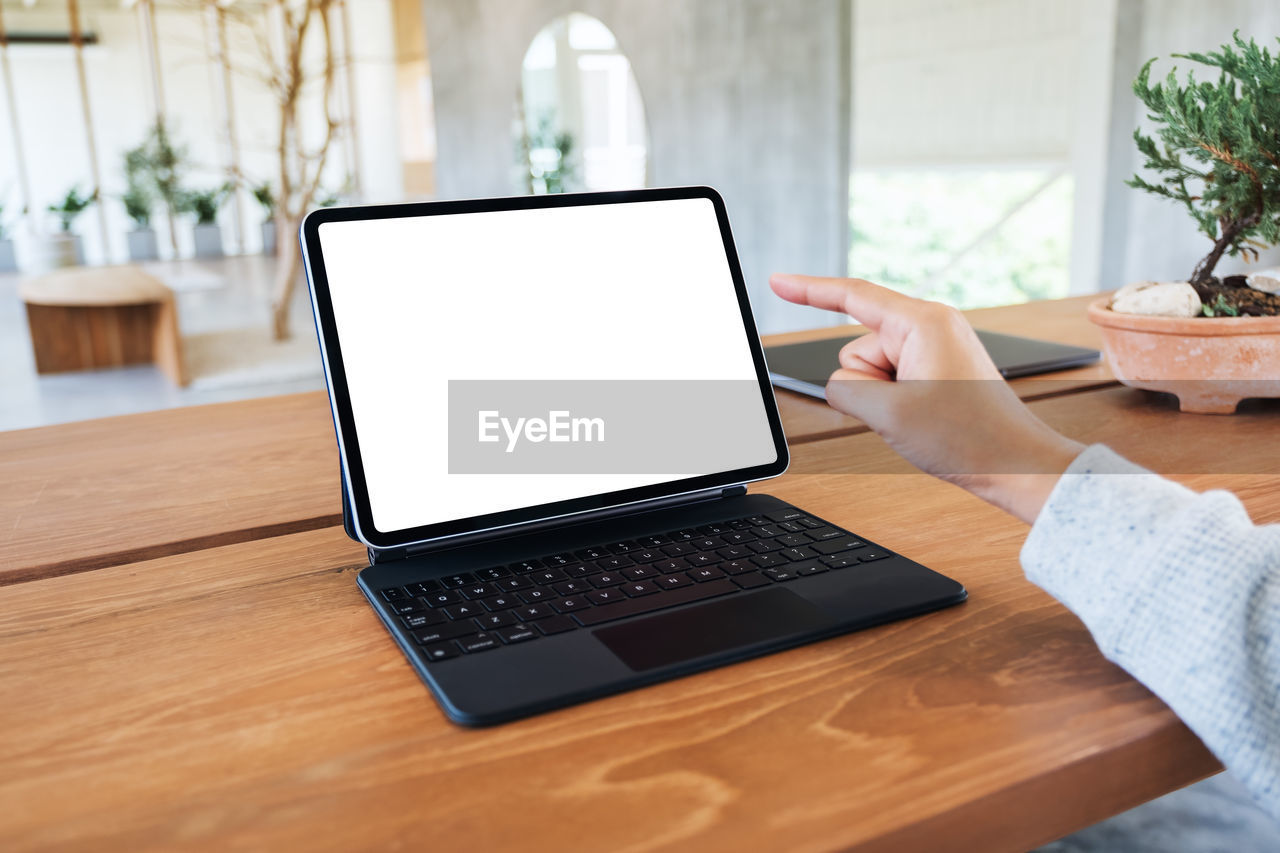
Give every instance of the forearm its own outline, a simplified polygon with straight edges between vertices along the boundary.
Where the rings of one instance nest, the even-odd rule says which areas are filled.
[[[1280,574],[1280,525],[1255,527],[1236,497],[1224,492],[1197,494],[1134,465],[1095,445],[1073,462],[1050,495],[1023,548],[1022,561],[1029,578],[1060,600],[1083,620],[1103,653],[1159,695],[1274,814],[1280,815]]]

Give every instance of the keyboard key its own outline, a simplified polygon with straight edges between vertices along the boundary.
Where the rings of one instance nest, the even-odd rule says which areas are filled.
[[[778,567],[765,569],[763,573],[776,582],[788,581],[799,577],[796,571],[789,566]]]
[[[810,559],[818,556],[817,552],[807,547],[794,547],[785,549],[775,553],[789,561],[798,561]]]
[[[608,546],[609,550],[615,554],[624,554],[638,549],[641,547],[639,543],[633,540],[625,540],[625,541],[614,543]]]
[[[638,563],[649,563],[663,559],[664,556],[659,550],[645,548],[640,550],[629,553],[628,556]]]
[[[532,582],[523,577],[509,577],[494,582],[494,586],[500,590],[509,592],[529,588],[533,586]]]
[[[618,589],[614,588],[597,589],[589,593],[585,596],[592,602],[598,605],[615,602],[625,598],[624,594]]]
[[[700,583],[720,578],[725,577],[725,573],[718,568],[714,567],[704,567],[690,570],[687,574],[694,581]]]
[[[476,582],[476,578],[470,573],[462,573],[447,577],[441,579],[441,583],[445,588],[455,589],[467,586]]]
[[[532,623],[543,635],[551,635],[577,629],[579,627],[577,622],[567,616],[559,615],[538,620]]]
[[[743,544],[757,537],[748,530],[734,530],[727,533],[722,537],[727,544],[732,545],[738,545]]]
[[[752,525],[744,519],[736,519],[728,522],[728,526],[734,531],[741,531],[749,529]]]
[[[591,626],[618,619],[650,612],[695,601],[703,600],[738,591],[739,587],[726,579],[694,585],[686,577],[687,588],[670,591],[660,595],[626,599],[620,602],[596,607],[576,613],[573,618],[585,626]]]
[[[669,557],[673,557],[682,556],[694,553],[696,550],[692,543],[683,543],[671,544],[663,546],[660,550]]]
[[[752,516],[745,519],[746,522],[753,527],[765,525],[770,523],[770,520],[760,515]]]
[[[413,629],[418,629],[437,624],[441,624],[447,621],[444,616],[437,611],[431,610],[402,617],[402,622],[406,628]]]
[[[456,641],[459,647],[466,653],[473,653],[490,650],[499,647],[501,643],[497,635],[489,633],[482,633]]]
[[[842,551],[865,547],[865,543],[847,536],[840,538],[814,543],[811,547],[819,553],[826,555],[834,554]]]
[[[459,652],[455,644],[447,643],[437,643],[425,647],[421,650],[421,654],[430,661],[439,661],[449,659],[458,656]]]
[[[780,522],[776,525],[788,534],[792,535],[802,533],[805,529],[803,526],[794,522]]]
[[[477,633],[479,628],[472,622],[468,620],[460,622],[447,623],[412,632],[412,635],[416,642],[423,645],[428,645]]]
[[[804,513],[794,508],[789,508],[773,512],[766,513],[765,517],[772,521],[777,522],[791,521],[804,518],[806,517]]]
[[[721,561],[719,557],[711,553],[696,553],[683,558],[693,567],[700,567],[713,565]]]
[[[585,561],[590,560],[595,560],[609,557],[610,555],[607,549],[602,546],[597,546],[579,550],[575,552],[576,556]]]
[[[757,572],[733,576],[732,581],[740,587],[745,589],[749,589],[767,585],[771,583],[770,579]]]
[[[808,530],[806,535],[815,541],[821,541],[838,538],[847,535],[845,532],[831,527],[822,526],[815,529]]]
[[[668,559],[653,564],[653,568],[659,573],[668,574],[680,571],[689,568],[690,564],[683,559]]]
[[[553,590],[539,587],[520,591],[516,595],[527,604],[534,604],[545,601],[549,601],[558,597]]]
[[[620,572],[607,572],[589,578],[590,583],[598,588],[613,586],[623,583],[626,579]]]
[[[425,597],[425,601],[432,607],[438,607],[457,602],[461,600],[461,595],[455,591],[450,590],[433,593]]]
[[[887,558],[892,555],[883,551],[871,550],[858,552],[858,559],[864,563]]]
[[[670,534],[670,541],[677,542],[687,542],[699,537],[698,531],[690,529],[683,529]]]
[[[510,609],[521,605],[522,603],[514,594],[505,593],[479,600],[480,602],[488,611],[498,611]]]
[[[513,572],[517,574],[525,574],[543,568],[541,561],[534,559],[527,559],[510,564],[508,568]]]
[[[616,571],[628,566],[634,565],[635,561],[626,556],[617,556],[598,560],[596,562],[598,566],[607,571]]]
[[[481,605],[477,602],[467,602],[452,605],[442,608],[440,611],[450,619],[455,621],[482,615],[483,611]]]
[[[698,532],[706,536],[717,536],[731,530],[727,522],[722,523],[716,523],[703,525],[697,528]]]
[[[789,548],[801,546],[809,544],[812,540],[806,536],[794,533],[778,537],[775,541],[784,546]]]
[[[717,566],[728,575],[734,576],[746,573],[757,571],[757,566],[748,560],[735,560],[723,563]]]
[[[406,590],[414,597],[421,596],[425,596],[440,589],[439,583],[435,581],[425,581],[407,585]]]
[[[758,536],[764,538],[770,538],[783,535],[787,532],[772,524],[767,524],[752,528],[752,532]]]
[[[561,553],[542,558],[542,562],[549,567],[564,567],[578,562],[577,558],[568,553]]]
[[[415,598],[408,598],[388,603],[388,608],[397,615],[405,615],[425,610],[426,606],[422,602]]]
[[[552,607],[557,611],[561,613],[568,613],[587,608],[593,605],[584,596],[569,596],[562,599],[558,600],[552,602]]]
[[[724,539],[717,536],[697,538],[689,543],[700,550],[713,550],[726,544]]]
[[[633,580],[640,580],[655,576],[659,573],[651,565],[638,565],[623,569],[621,573],[627,578]]]
[[[645,581],[630,582],[619,587],[625,594],[631,597],[639,597],[659,592],[659,588],[651,582]]]
[[[516,623],[515,617],[509,612],[498,612],[485,614],[474,619],[481,630],[488,630],[508,626]]]
[[[747,547],[739,546],[731,546],[729,547],[721,548],[716,551],[717,555],[726,560],[733,560],[742,559],[751,556],[754,552]]]
[[[638,541],[642,547],[649,548],[658,548],[668,544],[672,541],[669,537],[661,535],[638,537]]]
[[[831,569],[840,569],[850,567],[859,563],[858,557],[851,553],[820,557],[821,563]]]
[[[682,574],[680,575],[668,575],[657,578],[654,582],[662,589],[675,589],[686,586],[692,585],[694,581]]]
[[[554,615],[556,615],[549,604],[533,604],[518,608],[514,612],[517,617],[523,622],[528,622]]]
[[[824,526],[822,523],[814,519],[806,517],[798,520],[799,524],[807,529],[816,529]]]
[[[788,561],[783,557],[775,553],[758,554],[749,559],[750,561],[761,568],[785,565]]]
[[[555,569],[541,570],[533,572],[526,576],[526,579],[536,584],[545,585],[558,581],[566,580],[567,576],[561,569]]]
[[[496,631],[497,635],[501,638],[504,643],[513,644],[537,638],[541,635],[530,625],[522,624],[518,624]]]
[[[484,583],[482,584],[473,584],[460,590],[465,598],[473,600],[490,596],[495,594],[501,591],[492,583]]]
[[[410,597],[403,589],[392,587],[394,588],[385,589],[381,591],[381,595],[385,601],[390,602],[398,601]]]
[[[789,567],[799,575],[804,576],[820,573],[827,571],[827,567],[816,561],[808,561],[792,565]]]
[[[476,572],[478,579],[489,581],[498,580],[511,574],[510,570],[504,567],[493,567]]]
[[[562,596],[568,596],[585,593],[593,588],[586,580],[579,579],[577,580],[568,580],[552,585],[555,592]]]
[[[780,550],[784,547],[776,542],[772,539],[766,539],[762,538],[747,543],[747,547],[757,553],[765,553]]]
[[[570,578],[581,578],[598,572],[601,570],[592,564],[578,564],[564,568],[566,576]]]

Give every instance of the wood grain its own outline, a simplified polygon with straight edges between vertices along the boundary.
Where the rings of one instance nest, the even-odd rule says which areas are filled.
[[[972,598],[959,607],[488,730],[465,730],[446,722],[359,594],[352,577],[363,555],[334,528],[0,588],[0,757],[0,848],[8,850],[417,849],[639,851],[680,850],[1024,850],[1216,771],[1215,761],[1159,700],[1100,656],[1080,622],[1023,578],[1016,557],[1026,527],[981,502],[925,475],[786,475],[766,489],[926,563],[966,583]],[[862,434],[822,443],[832,458],[856,458],[877,439]],[[1276,491],[1253,498],[1277,511]]]
[[[0,480],[9,486],[0,497],[0,584],[70,573],[340,523],[337,452],[326,394],[311,393],[142,414],[0,434]],[[1090,345],[1097,334],[1072,299],[971,312],[983,327]],[[863,425],[810,398],[779,391],[778,400],[787,436],[794,446],[818,438],[866,431]],[[1035,380],[1018,380],[1015,387],[1028,398],[1080,391],[1108,380],[1093,367]],[[782,341],[849,331],[846,327],[777,337]],[[182,376],[180,352],[165,369]]]
[[[75,572],[208,547],[341,523],[337,452],[325,394],[310,393],[224,404],[177,409],[20,431],[0,432],[0,520],[0,584]]]
[[[966,315],[975,327],[1000,333],[1024,336],[1101,350],[1101,332],[1087,320],[1086,308],[1099,294],[967,311]],[[867,431],[865,424],[830,408],[822,401],[790,391],[778,390],[777,396],[789,442],[793,445]],[[1114,376],[1103,360],[1094,365],[1012,380],[1010,384],[1023,400],[1043,399],[1116,384]],[[765,339],[766,346],[828,339],[865,332],[865,327],[847,325],[771,336]]]

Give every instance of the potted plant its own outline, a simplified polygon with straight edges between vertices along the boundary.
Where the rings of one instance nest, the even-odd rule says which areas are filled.
[[[260,225],[263,254],[275,254],[277,249],[276,234],[276,199],[269,183],[265,182],[255,185],[252,191],[253,196],[263,209],[264,218]]]
[[[59,223],[58,231],[38,238],[34,241],[32,264],[33,271],[43,271],[82,264],[84,260],[81,238],[72,231],[76,218],[98,200],[97,192],[82,196],[78,186],[71,188],[60,201],[47,207],[48,211],[54,213]]]
[[[178,255],[175,215],[183,210],[185,195],[181,183],[186,157],[185,148],[175,144],[166,124],[158,120],[143,141],[125,154],[125,169],[127,183],[131,191],[136,187],[150,197],[153,210],[155,200],[160,202],[167,221],[171,250],[174,257]]]
[[[1089,306],[1090,319],[1102,328],[1105,348],[1113,373],[1126,385],[1176,394],[1182,411],[1230,413],[1243,398],[1280,395],[1280,271],[1268,270],[1219,278],[1213,273],[1223,256],[1257,260],[1258,250],[1280,243],[1280,96],[1280,59],[1237,35],[1217,52],[1176,55],[1218,70],[1216,82],[1197,82],[1191,74],[1183,87],[1172,69],[1163,85],[1149,83],[1150,61],[1135,80],[1134,91],[1148,109],[1160,142],[1136,130],[1134,137],[1147,169],[1159,176],[1154,182],[1135,175],[1127,185],[1182,204],[1213,245],[1185,282],[1137,282]]]
[[[6,223],[4,217],[4,209],[3,202],[0,202],[0,273],[7,272],[13,272],[17,270],[16,258],[13,240],[9,237]]]
[[[155,199],[155,195],[150,185],[149,174],[149,162],[145,146],[140,146],[125,152],[126,191],[121,197],[126,213],[135,225],[126,235],[130,260],[137,261],[158,259],[158,250],[156,231],[150,226]]]
[[[184,193],[181,208],[184,212],[189,212],[195,215],[196,221],[193,232],[196,257],[219,257],[223,255],[222,233],[216,221],[219,210],[232,190],[230,182],[212,189],[188,191]]]

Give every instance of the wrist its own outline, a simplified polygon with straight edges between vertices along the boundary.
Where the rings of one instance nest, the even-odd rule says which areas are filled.
[[[1026,444],[1019,453],[1005,455],[1006,462],[1000,471],[977,476],[968,486],[974,494],[1030,524],[1034,523],[1062,475],[1085,448],[1083,444],[1067,438],[1044,426],[1042,432]]]

